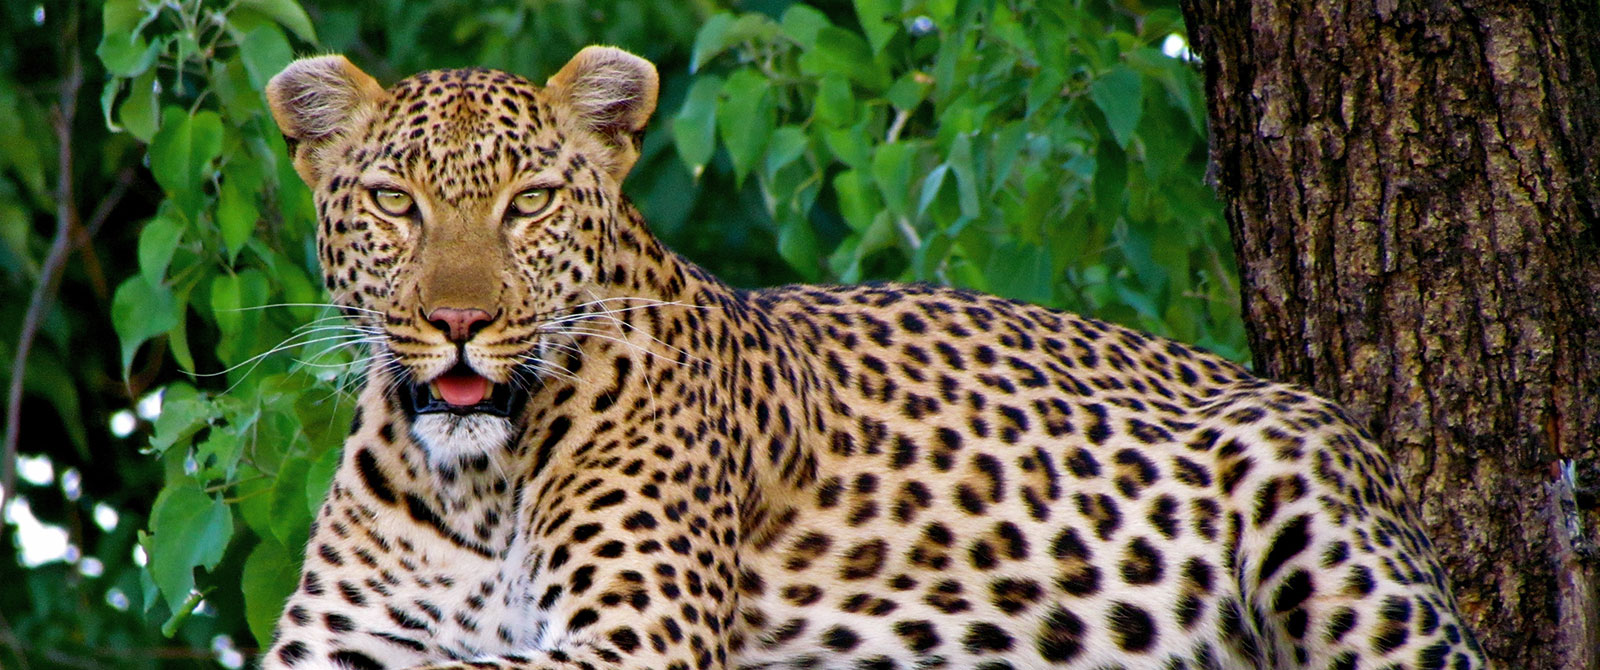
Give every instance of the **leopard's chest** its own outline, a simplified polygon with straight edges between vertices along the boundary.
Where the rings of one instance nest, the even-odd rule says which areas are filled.
[[[382,595],[383,607],[370,609],[388,625],[416,631],[426,649],[417,650],[432,658],[472,659],[540,648],[548,617],[539,599],[549,586],[542,584],[536,567],[543,559],[540,549],[524,533],[516,534],[498,550],[441,542],[439,537],[414,537],[415,554],[364,579],[367,586]]]

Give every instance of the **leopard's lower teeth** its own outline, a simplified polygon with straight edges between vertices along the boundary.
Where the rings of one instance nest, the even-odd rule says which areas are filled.
[[[487,385],[487,389],[483,397],[485,401],[492,399],[495,387],[495,385],[491,383]]]
[[[436,400],[442,399],[442,395],[436,383],[429,383],[428,386],[430,393],[431,397]]]

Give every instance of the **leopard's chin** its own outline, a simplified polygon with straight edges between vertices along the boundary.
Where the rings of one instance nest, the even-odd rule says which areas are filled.
[[[461,414],[443,412],[418,415],[412,420],[411,433],[427,454],[430,465],[438,469],[505,450],[516,436],[516,431],[510,418],[482,413]]]

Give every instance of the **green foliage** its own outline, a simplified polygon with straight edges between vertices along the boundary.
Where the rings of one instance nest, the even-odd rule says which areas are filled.
[[[1204,110],[1194,69],[1158,49],[1177,26],[1172,8],[1139,15],[1097,3],[856,0],[854,16],[831,15],[799,3],[775,15],[722,13],[708,19],[696,37],[691,64],[701,74],[671,127],[682,159],[701,171],[718,139],[738,181],[754,176],[778,231],[779,253],[804,278],[853,282],[876,277],[951,284],[1079,311],[1201,344],[1237,359],[1245,356],[1225,232],[1213,194],[1204,185]]]
[[[69,447],[45,453],[91,471],[90,453],[107,455],[89,497],[45,510],[43,488],[23,492],[62,524],[106,500],[126,517],[114,532],[83,531],[73,540],[107,566],[103,577],[83,577],[58,564],[20,572],[36,593],[63,588],[88,595],[85,604],[0,595],[17,631],[39,633],[35,648],[104,664],[103,649],[167,643],[203,659],[217,633],[264,645],[296,577],[308,527],[336,467],[363,355],[356,340],[330,331],[316,264],[310,195],[293,172],[260,93],[267,79],[298,53],[344,52],[385,83],[426,68],[485,64],[543,80],[586,43],[614,43],[656,61],[663,77],[661,108],[626,188],[667,243],[736,285],[887,279],[946,283],[1074,310],[1201,344],[1238,360],[1245,357],[1226,231],[1204,177],[1204,109],[1194,70],[1157,48],[1181,25],[1169,2],[1132,6],[1083,0],[1045,6],[996,0],[863,0],[809,4],[777,0],[727,7],[653,0],[539,2],[356,0],[110,0],[79,7],[90,30],[80,49],[91,69],[83,91],[92,127],[77,133],[86,212],[121,169],[137,174],[129,201],[115,206],[91,252],[105,264],[74,263],[26,372],[29,398],[62,416],[61,426],[28,427]],[[19,313],[39,275],[54,204],[49,98],[12,79],[29,70],[26,59],[0,48],[0,242],[1,297]],[[125,439],[107,434],[107,416],[159,388],[162,410]],[[6,5],[4,26],[29,26],[29,7]],[[113,592],[127,597],[123,612],[95,606]],[[0,621],[0,664],[5,664],[5,624]],[[52,22],[27,35],[47,40]]]

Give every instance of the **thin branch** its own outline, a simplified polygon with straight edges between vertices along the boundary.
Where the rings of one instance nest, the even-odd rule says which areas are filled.
[[[72,248],[71,231],[77,220],[77,212],[74,204],[72,134],[78,95],[83,82],[82,66],[76,49],[72,48],[67,58],[66,74],[61,83],[59,106],[54,117],[58,148],[58,172],[55,192],[56,206],[56,226],[54,235],[22,324],[13,362],[7,403],[3,458],[0,462],[0,511],[14,493],[24,379],[29,352],[39,329],[54,300],[64,266]]]
[[[897,110],[895,116],[889,129],[886,134],[885,143],[891,143],[897,141],[906,124],[909,119],[910,114],[910,110]]]
[[[76,222],[71,231],[73,251],[79,253],[86,273],[97,297],[102,301],[110,299],[110,290],[102,269],[96,249],[92,245],[92,241],[100,229],[130,189],[137,173],[133,168],[127,167],[118,173],[116,182],[100,201],[86,222]]]
[[[116,181],[111,188],[100,201],[83,227],[84,238],[78,241],[86,244],[89,239],[95,237],[99,230],[108,219],[134,182],[138,171],[129,166],[118,173]]]

